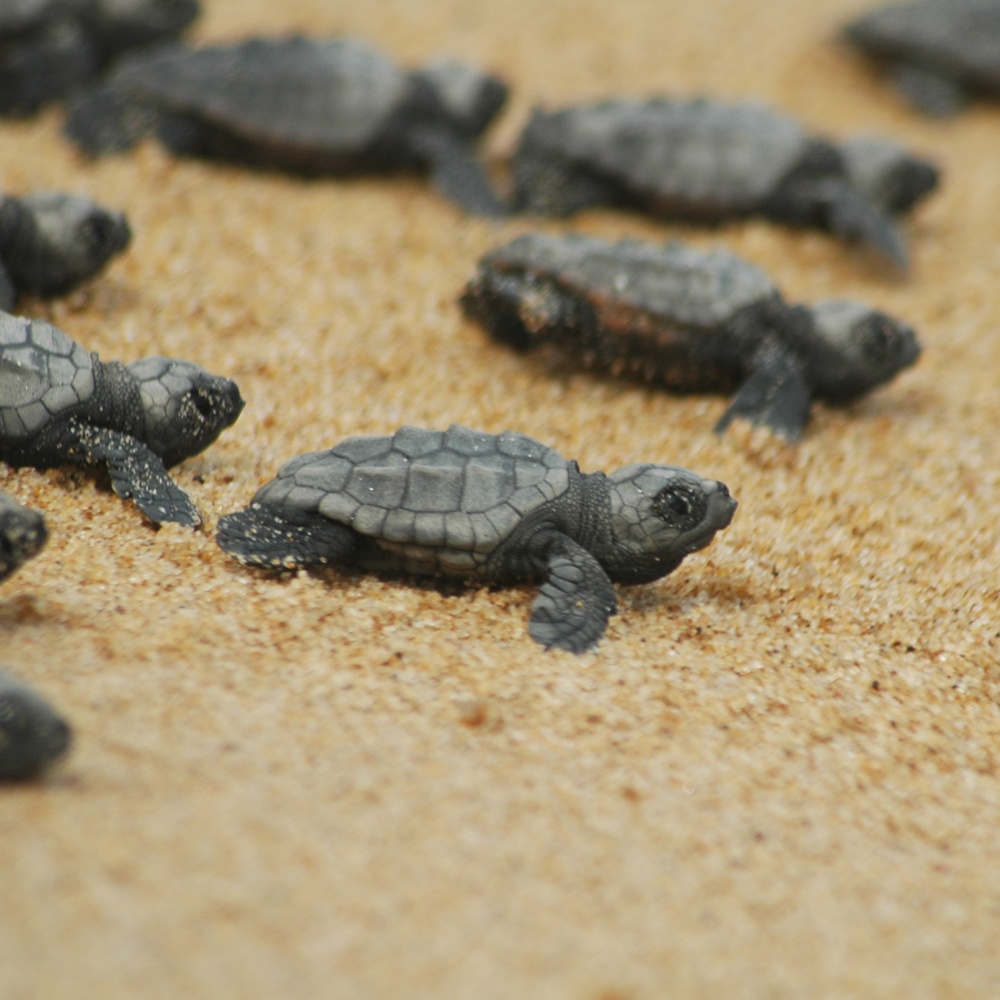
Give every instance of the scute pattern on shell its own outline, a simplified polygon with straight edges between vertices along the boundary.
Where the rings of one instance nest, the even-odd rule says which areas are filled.
[[[290,145],[336,147],[351,150],[361,149],[375,137],[401,102],[408,86],[407,75],[382,54],[354,38],[340,38],[324,41],[297,36],[283,39],[253,39],[241,44],[190,50],[180,47],[142,56],[118,70],[118,79],[180,111],[190,110],[247,138],[265,138]]]
[[[557,237],[539,233],[528,233],[484,257],[483,264],[496,264],[506,270],[521,265],[526,271],[552,279],[562,287],[591,296],[595,289],[605,289],[616,301],[641,310],[668,316],[674,321],[697,326],[717,326],[746,307],[779,295],[777,288],[763,270],[722,249],[703,251],[675,241],[659,246],[626,239],[614,245],[575,233]]]
[[[88,352],[59,329],[41,320],[31,320],[0,313],[0,436],[10,444],[24,440],[37,433],[55,416],[84,403],[93,395],[95,384],[92,359]]]
[[[259,490],[255,502],[316,511],[376,540],[383,549],[419,564],[431,563],[455,573],[473,572],[528,514],[566,492],[569,482],[569,465],[557,452],[521,434],[507,432],[495,436],[454,425],[444,432],[404,427],[391,436],[349,438],[331,450],[301,456],[284,465],[276,479]]]
[[[533,139],[572,159],[578,159],[624,180],[635,190],[688,203],[724,204],[733,210],[751,210],[772,193],[783,176],[795,165],[809,142],[807,134],[797,123],[760,104],[725,104],[698,98],[689,100],[609,101],[593,107],[568,108],[551,113],[537,112],[527,129]]]

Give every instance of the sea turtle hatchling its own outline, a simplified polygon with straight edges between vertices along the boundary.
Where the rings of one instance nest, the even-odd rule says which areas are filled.
[[[862,15],[846,26],[844,33],[846,40],[863,53],[888,66],[890,76],[896,87],[915,110],[934,117],[948,117],[960,111],[970,96],[978,93],[1000,95],[1000,2],[996,0],[917,0],[881,6]]]
[[[19,295],[26,294],[48,297],[66,294],[100,271],[111,258],[124,251],[131,241],[131,229],[123,213],[107,209],[83,196],[44,190],[20,196],[0,195],[0,310],[10,311]]]
[[[37,554],[43,547],[47,539],[47,531],[42,513],[21,505],[6,493],[0,491],[0,582],[4,579],[23,563]]]
[[[912,329],[883,313],[854,302],[831,300],[808,307],[789,305],[762,270],[724,250],[703,251],[675,242],[660,246],[625,240],[616,244],[576,234],[557,236],[529,233],[485,255],[459,300],[467,316],[482,325],[494,339],[523,351],[548,344],[588,368],[650,381],[679,392],[736,391],[716,430],[722,432],[737,417],[768,427],[788,441],[801,437],[814,398],[833,403],[851,402],[916,361],[920,349]]]
[[[536,110],[523,131],[513,158],[513,209],[537,214],[563,216],[593,206],[633,206],[661,216],[697,222],[712,222],[755,215],[790,224],[818,228],[871,247],[905,270],[908,253],[891,213],[852,182],[846,157],[834,142],[811,133],[790,117],[758,103],[727,103],[719,100],[654,98],[646,100],[613,100],[550,111]]]
[[[651,464],[629,465],[609,475],[583,472],[552,449],[518,432],[491,434],[453,424],[446,432],[406,426],[389,436],[352,436],[330,450],[303,455],[283,465],[275,479],[261,487],[247,508],[220,519],[218,544],[244,564],[267,569],[338,566],[395,575],[445,576],[498,585],[544,579],[529,622],[530,636],[543,645],[581,653],[597,643],[617,605],[613,583],[636,584],[656,580],[675,570],[686,556],[705,547],[731,520],[737,505],[725,485],[681,468]]]
[[[72,733],[69,726],[42,697],[26,686],[0,670],[0,781],[22,780],[37,777],[67,753],[72,743]]]
[[[150,521],[199,525],[201,517],[189,497],[170,478],[165,469],[203,450],[237,419],[245,404],[235,383],[189,362],[152,356],[125,365],[114,361],[105,363],[48,322],[0,314],[0,459],[13,465],[43,468],[66,464],[106,466],[113,488],[121,497],[131,497]]]
[[[499,215],[504,209],[471,150],[474,140],[486,129],[506,99],[507,87],[499,80],[460,62],[440,61],[413,72],[404,71],[375,49],[354,38],[315,39],[298,36],[285,38],[256,38],[236,44],[201,47],[167,46],[123,59],[105,83],[70,105],[65,134],[91,155],[128,149],[142,136],[153,131],[175,153],[221,159],[315,175],[426,168],[441,193],[474,214]]]
[[[48,102],[62,98],[106,68],[121,52],[178,37],[199,13],[198,0],[4,0],[0,5],[0,115],[21,116],[33,114]]]

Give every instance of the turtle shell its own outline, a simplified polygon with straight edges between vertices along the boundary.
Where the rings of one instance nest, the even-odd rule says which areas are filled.
[[[846,27],[846,36],[861,49],[877,57],[904,60],[935,70],[955,79],[991,89],[1000,88],[1000,7],[995,0],[923,0],[913,3],[897,3],[871,11]]]
[[[644,101],[614,100],[592,106],[578,106],[551,112],[536,112],[525,131],[522,148],[543,149],[614,179],[637,195],[664,202],[664,206],[690,214],[711,213],[721,207],[727,211],[750,212],[773,193],[780,181],[802,158],[811,140],[798,123],[760,104],[725,104],[704,99],[674,100],[658,98]]]
[[[6,0],[0,7],[0,31],[8,38],[12,36],[36,29],[48,21],[64,16],[67,11],[67,4],[62,0]]]
[[[46,322],[1,314],[0,319],[0,447],[19,444],[29,440],[54,421],[88,401],[96,390],[92,356],[62,331]]]
[[[720,249],[705,251],[673,241],[659,246],[626,239],[615,244],[578,234],[560,236],[530,232],[485,256],[479,265],[531,275],[553,283],[587,300],[606,316],[604,321],[610,326],[626,325],[640,316],[661,318],[669,325],[710,329],[716,328],[749,306],[779,300],[780,293],[765,272],[735,255]]]
[[[410,571],[473,574],[526,517],[565,493],[570,485],[570,464],[556,451],[524,435],[510,431],[495,435],[455,425],[444,432],[405,426],[391,436],[353,436],[330,450],[301,456],[284,465],[276,479],[262,487],[253,500],[282,512],[301,510],[318,513],[375,540],[381,549],[400,557]]]
[[[115,74],[116,82],[172,112],[189,115],[248,142],[286,148],[349,154],[365,151],[382,133],[388,120],[407,98],[411,85],[408,76],[380,53],[352,38],[317,40],[298,36],[281,39],[256,38],[239,44],[190,49],[180,46],[167,47],[126,60]]]

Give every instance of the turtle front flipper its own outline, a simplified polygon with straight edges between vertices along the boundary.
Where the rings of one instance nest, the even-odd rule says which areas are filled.
[[[294,521],[282,516],[269,506],[253,503],[248,508],[223,516],[218,523],[217,542],[221,548],[243,564],[263,569],[318,569],[338,563],[347,563],[357,544],[357,535],[351,528],[317,514],[298,510]]]
[[[102,465],[107,468],[114,491],[123,498],[131,498],[142,513],[156,524],[170,522],[195,527],[202,523],[201,515],[189,497],[170,477],[162,460],[147,446],[131,436],[108,429],[79,425],[75,428],[78,446],[87,464]]]
[[[777,220],[797,225],[815,226],[843,239],[864,244],[887,258],[902,272],[908,268],[908,252],[901,234],[893,218],[845,177],[825,177],[821,179],[798,178],[789,182],[765,207],[763,213]]]
[[[486,217],[502,217],[510,212],[494,189],[483,165],[473,156],[465,142],[443,130],[424,127],[412,129],[410,136],[412,147],[426,164],[433,184],[442,195],[472,215]]]
[[[735,419],[744,419],[757,426],[765,426],[787,441],[799,440],[809,417],[812,393],[801,363],[787,352],[777,347],[769,346],[759,352],[748,376],[734,395],[727,409],[714,428],[716,433],[723,433]]]
[[[547,649],[554,647],[577,653],[583,653],[592,647],[603,635],[610,617],[617,609],[615,590],[605,570],[591,553],[565,535],[554,532],[534,541],[545,553],[539,558],[544,562],[547,577],[534,603],[529,628],[530,636]]]
[[[887,258],[901,271],[905,272],[909,265],[909,254],[898,227],[890,215],[851,185],[830,182],[827,200],[828,208],[825,224],[832,233],[842,238],[859,242],[872,248]]]
[[[949,118],[959,113],[968,104],[968,93],[958,82],[931,69],[908,63],[899,63],[891,68],[890,77],[892,84],[913,109],[927,116],[938,118]]]

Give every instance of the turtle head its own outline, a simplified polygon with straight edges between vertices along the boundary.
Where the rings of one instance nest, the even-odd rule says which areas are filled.
[[[738,504],[722,482],[704,478],[686,469],[654,464],[638,464],[619,469],[606,479],[610,488],[610,557],[600,559],[614,581],[626,583],[637,583],[655,580],[673,571],[688,554],[706,547],[717,533],[730,523]]]
[[[919,356],[921,348],[914,332],[909,326],[863,304],[844,300],[828,300],[814,305],[811,310],[814,322],[814,332],[807,359],[810,380],[816,395],[830,402],[847,402],[888,381],[904,368],[914,364]]]
[[[64,294],[99,271],[111,258],[125,250],[131,241],[131,230],[124,214],[106,209],[85,197],[55,192],[36,192],[18,199],[32,222],[33,237],[30,243],[26,240],[15,256],[5,262],[13,274],[16,286],[42,296]]]
[[[885,210],[894,214],[907,213],[922,199],[938,187],[941,172],[935,163],[913,154],[897,143],[879,136],[860,134],[842,142],[840,146],[851,182]]]
[[[217,439],[220,433],[235,422],[245,405],[236,383],[225,377],[217,376],[190,362],[151,356],[132,363],[127,366],[137,385],[141,399],[145,425],[144,441],[169,467],[201,451]]]
[[[498,78],[483,73],[474,67],[458,61],[443,59],[430,64],[415,74],[424,83],[428,85],[451,123],[461,135],[470,138],[476,137],[486,129],[506,101],[508,89],[505,83]]]
[[[13,780],[30,778],[39,774],[67,753],[72,741],[72,733],[67,723],[51,709],[47,703],[30,689],[8,677],[0,677],[0,746],[4,751],[0,756],[0,780]]]
[[[0,497],[0,580],[2,580],[23,562],[37,554],[45,545],[48,535],[43,516],[39,512],[12,502],[4,502]]]

